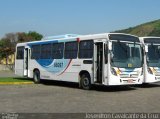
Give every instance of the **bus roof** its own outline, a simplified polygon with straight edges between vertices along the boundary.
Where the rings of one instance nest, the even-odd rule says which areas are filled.
[[[143,43],[160,43],[160,37],[152,36],[147,36],[145,37],[139,37],[140,41]]]
[[[50,36],[43,38],[42,41],[47,40],[60,39],[71,38],[81,36],[77,34],[66,34],[64,35],[63,35]]]
[[[70,34],[55,36],[50,36],[43,39],[39,41],[35,41],[20,43],[18,43],[17,46],[22,46],[26,45],[30,43],[40,43],[52,41],[66,40],[66,41],[70,39],[74,39],[79,38],[80,40],[93,39],[109,39],[109,35],[116,34],[117,35],[121,35],[132,36],[138,38],[137,36],[129,34],[121,33],[103,33],[99,34],[94,34],[84,35]]]

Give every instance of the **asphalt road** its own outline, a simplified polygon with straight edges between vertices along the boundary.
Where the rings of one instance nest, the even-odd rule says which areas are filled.
[[[97,112],[101,113],[108,112],[120,113],[123,112],[127,113],[128,112],[133,113],[137,112],[142,113],[146,112],[153,113],[160,113],[160,83],[141,87],[140,86],[130,87],[110,87],[98,86],[94,86],[92,90],[85,90],[79,89],[77,84],[72,83],[58,82],[45,82],[42,84],[18,85],[0,85],[0,112],[9,112],[32,113],[84,113]]]

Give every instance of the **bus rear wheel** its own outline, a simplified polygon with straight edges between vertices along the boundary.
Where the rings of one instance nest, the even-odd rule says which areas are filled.
[[[33,74],[34,83],[37,84],[41,83],[40,82],[40,74],[39,70],[35,70]]]
[[[91,84],[90,77],[88,73],[83,73],[85,74],[82,74],[80,82],[81,86],[84,90],[90,90],[91,88]]]

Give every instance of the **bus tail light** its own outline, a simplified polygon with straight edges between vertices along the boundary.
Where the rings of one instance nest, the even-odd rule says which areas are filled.
[[[79,43],[80,42],[80,38],[77,38],[77,42]]]

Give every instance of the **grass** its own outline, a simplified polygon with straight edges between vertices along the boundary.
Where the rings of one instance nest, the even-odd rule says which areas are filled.
[[[0,82],[34,82],[30,79],[25,78],[21,78],[17,77],[17,78],[10,77],[8,78],[0,78]]]

